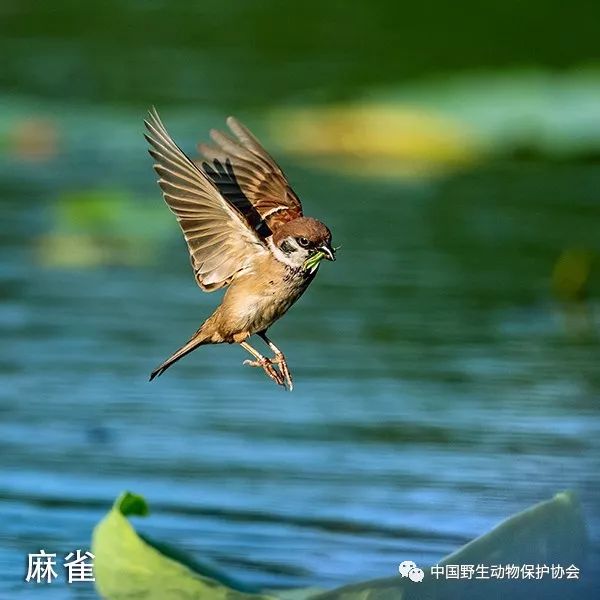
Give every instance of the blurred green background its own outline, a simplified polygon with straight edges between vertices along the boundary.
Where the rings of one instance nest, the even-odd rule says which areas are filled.
[[[395,573],[402,559],[429,565],[514,512],[569,487],[583,500],[592,546],[588,575],[597,578],[600,536],[599,298],[600,208],[600,49],[597,32],[600,10],[596,2],[302,2],[65,1],[43,2],[4,0],[0,6],[0,325],[2,329],[0,405],[0,597],[29,597],[33,589],[24,583],[26,554],[43,548],[61,555],[89,546],[90,530],[122,488],[144,493],[158,513],[143,528],[251,585],[277,587],[338,584]],[[148,372],[188,338],[219,300],[197,289],[177,226],[161,200],[142,135],[142,119],[155,104],[174,138],[188,153],[232,112],[257,133],[281,164],[309,213],[328,223],[341,247],[337,263],[324,265],[310,291],[270,333],[286,353],[297,383],[293,394],[284,394],[257,371],[241,367],[244,352],[234,347],[202,348],[150,385]],[[95,597],[89,586],[67,586],[60,580],[35,592],[50,598]]]

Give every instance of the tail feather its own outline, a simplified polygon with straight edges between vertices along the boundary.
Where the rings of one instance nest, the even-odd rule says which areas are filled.
[[[171,366],[176,362],[194,350],[201,345],[207,343],[206,338],[201,334],[201,330],[198,330],[191,339],[151,373],[150,377],[150,381],[161,375]]]

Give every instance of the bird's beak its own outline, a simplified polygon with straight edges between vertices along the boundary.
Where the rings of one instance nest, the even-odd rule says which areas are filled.
[[[335,255],[335,250],[328,244],[323,244],[322,246],[318,247],[318,250],[323,253],[326,259],[331,261],[335,261],[336,260]]]

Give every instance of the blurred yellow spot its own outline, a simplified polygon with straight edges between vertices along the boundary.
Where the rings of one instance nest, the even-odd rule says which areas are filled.
[[[90,189],[64,192],[56,201],[50,230],[36,240],[37,257],[41,264],[50,267],[70,267],[77,268],[107,265],[114,266],[131,265],[136,266],[144,264],[151,260],[160,244],[171,230],[169,220],[164,218],[163,207],[158,203],[137,201],[127,190],[109,189]]]
[[[584,299],[586,294],[586,285],[590,276],[592,260],[592,255],[590,251],[583,249],[570,248],[562,252],[554,267],[552,277],[552,284],[555,295],[559,298],[566,301],[580,301]]]
[[[271,118],[274,136],[288,153],[317,159],[319,165],[359,175],[385,177],[422,176],[469,166],[477,160],[480,149],[478,140],[465,124],[430,110],[404,105],[365,104],[345,107],[341,106],[318,109],[292,109],[274,113]]]
[[[105,238],[88,234],[58,233],[52,233],[38,238],[36,246],[39,262],[48,267],[77,268],[83,268],[103,266],[130,266],[144,264],[150,252],[149,245],[138,239],[130,239],[117,237]]]

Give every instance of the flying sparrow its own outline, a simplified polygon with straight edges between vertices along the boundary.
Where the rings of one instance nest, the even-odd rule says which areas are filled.
[[[165,201],[177,218],[188,246],[195,278],[201,289],[209,292],[228,286],[221,303],[185,345],[152,372],[150,380],[160,375],[174,363],[201,345],[238,342],[254,359],[243,363],[260,368],[279,385],[292,389],[292,378],[283,354],[266,335],[267,329],[295,303],[314,278],[321,259],[335,260],[335,250],[331,245],[331,233],[324,224],[303,214],[300,200],[292,190],[283,172],[250,131],[232,116],[226,121],[236,140],[216,130],[210,131],[214,146],[198,145],[204,161],[194,162],[175,144],[163,125],[155,109],[151,109],[145,122],[149,152],[156,162],[154,166]],[[274,354],[274,358],[267,358],[247,342],[253,333],[262,338]]]

